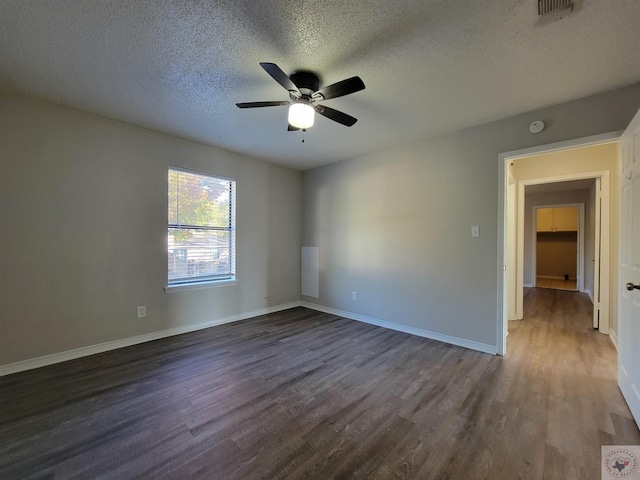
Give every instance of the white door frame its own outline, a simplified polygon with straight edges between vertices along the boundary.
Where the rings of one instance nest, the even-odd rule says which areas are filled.
[[[577,247],[576,258],[576,286],[579,293],[584,291],[584,270],[585,263],[584,244],[585,234],[584,230],[585,214],[585,203],[561,203],[563,204],[536,205],[532,207],[533,214],[532,217],[532,233],[531,252],[533,281],[535,286],[537,275],[537,209],[544,208],[555,208],[572,207],[577,209],[578,213]]]
[[[595,220],[598,225],[610,225],[610,171],[596,171],[549,177],[542,177],[518,182],[517,216],[517,240],[516,263],[517,267],[516,286],[516,319],[523,319],[523,311],[524,267],[524,229],[525,207],[525,186],[568,181],[591,179],[599,179],[602,190],[601,194],[602,202],[602,207],[599,213],[601,217]],[[610,242],[610,228],[600,229],[600,241],[599,245],[600,251],[600,273],[599,278],[604,278],[608,280],[600,284],[598,297],[594,297],[594,317],[599,319],[598,328],[601,333],[609,335],[609,298],[610,258],[609,254]]]
[[[603,134],[513,151],[500,153],[498,157],[499,188],[498,195],[498,227],[497,244],[499,261],[497,279],[497,325],[496,354],[501,355],[506,355],[507,351],[506,341],[508,332],[507,290],[509,285],[508,278],[520,279],[517,288],[522,289],[522,263],[517,261],[515,266],[511,265],[508,259],[509,252],[507,248],[508,242],[508,232],[506,226],[512,224],[507,218],[507,211],[506,200],[509,196],[508,191],[509,183],[508,166],[510,161],[520,158],[545,153],[612,142],[619,139],[623,132],[612,132]],[[520,211],[518,217],[518,224],[524,221]],[[521,233],[518,238],[518,245],[523,239]],[[507,265],[514,271],[507,271]],[[520,208],[524,209],[524,201]],[[518,212],[521,202],[518,202]],[[608,290],[608,282],[605,283]]]

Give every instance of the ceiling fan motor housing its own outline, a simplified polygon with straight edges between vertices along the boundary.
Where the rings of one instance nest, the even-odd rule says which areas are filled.
[[[312,94],[319,90],[320,78],[315,73],[307,71],[298,71],[291,74],[290,78],[293,83],[297,86],[300,92],[305,96],[311,97]]]
[[[317,113],[333,121],[345,126],[350,127],[356,123],[357,119],[345,113],[326,106],[317,104],[316,102],[344,96],[363,90],[365,86],[360,77],[354,76],[319,89],[320,83],[320,77],[315,73],[303,70],[295,72],[289,76],[276,64],[268,62],[260,62],[260,66],[277,82],[287,90],[291,101],[242,102],[235,105],[240,108],[256,108],[289,105],[289,114],[294,110],[298,110],[308,113],[310,117]],[[292,123],[290,118],[288,131],[294,131],[300,128],[304,128],[309,122]],[[313,125],[312,121],[308,126]]]

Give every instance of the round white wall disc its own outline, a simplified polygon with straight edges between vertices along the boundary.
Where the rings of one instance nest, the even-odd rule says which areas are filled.
[[[540,133],[544,130],[545,126],[544,122],[540,120],[531,123],[529,127],[529,131],[534,134]]]

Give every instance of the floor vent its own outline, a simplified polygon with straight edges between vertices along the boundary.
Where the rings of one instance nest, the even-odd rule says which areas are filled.
[[[560,10],[573,10],[573,2],[570,0],[538,0],[538,15],[542,16],[551,13],[556,12]]]

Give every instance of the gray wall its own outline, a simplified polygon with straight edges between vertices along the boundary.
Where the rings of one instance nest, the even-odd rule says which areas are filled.
[[[636,86],[403,146],[303,173],[291,170],[83,112],[16,96],[0,95],[0,209],[4,219],[0,240],[0,365],[176,327],[197,325],[300,300],[300,246],[320,247],[320,298],[302,297],[306,301],[390,322],[491,345],[496,344],[497,272],[498,153],[623,129],[640,106],[640,86]],[[237,268],[239,283],[235,286],[166,294],[166,181],[168,164],[235,178],[238,182]],[[535,119],[544,119],[549,126],[542,134],[531,136],[526,127]],[[135,306],[147,305],[148,317],[137,320]],[[470,238],[470,226],[480,225],[480,238]],[[351,301],[351,291],[358,291],[357,301]]]
[[[0,365],[166,329],[206,323],[300,300],[301,176],[299,172],[72,109],[17,96],[0,96],[0,209],[3,221],[0,243]],[[237,179],[237,285],[164,294],[167,271],[167,169],[169,164]],[[137,305],[147,305],[147,318],[136,319]]]
[[[320,266],[320,298],[302,297],[305,301],[406,326],[492,345],[497,343],[497,271],[499,264],[497,250],[499,153],[624,129],[640,106],[640,87],[636,86],[465,130],[309,171],[303,173],[303,246],[319,246]],[[543,119],[549,127],[541,134],[531,135],[526,127],[535,119]],[[471,225],[480,225],[480,238],[470,238]],[[351,291],[357,291],[357,301],[351,300]]]

